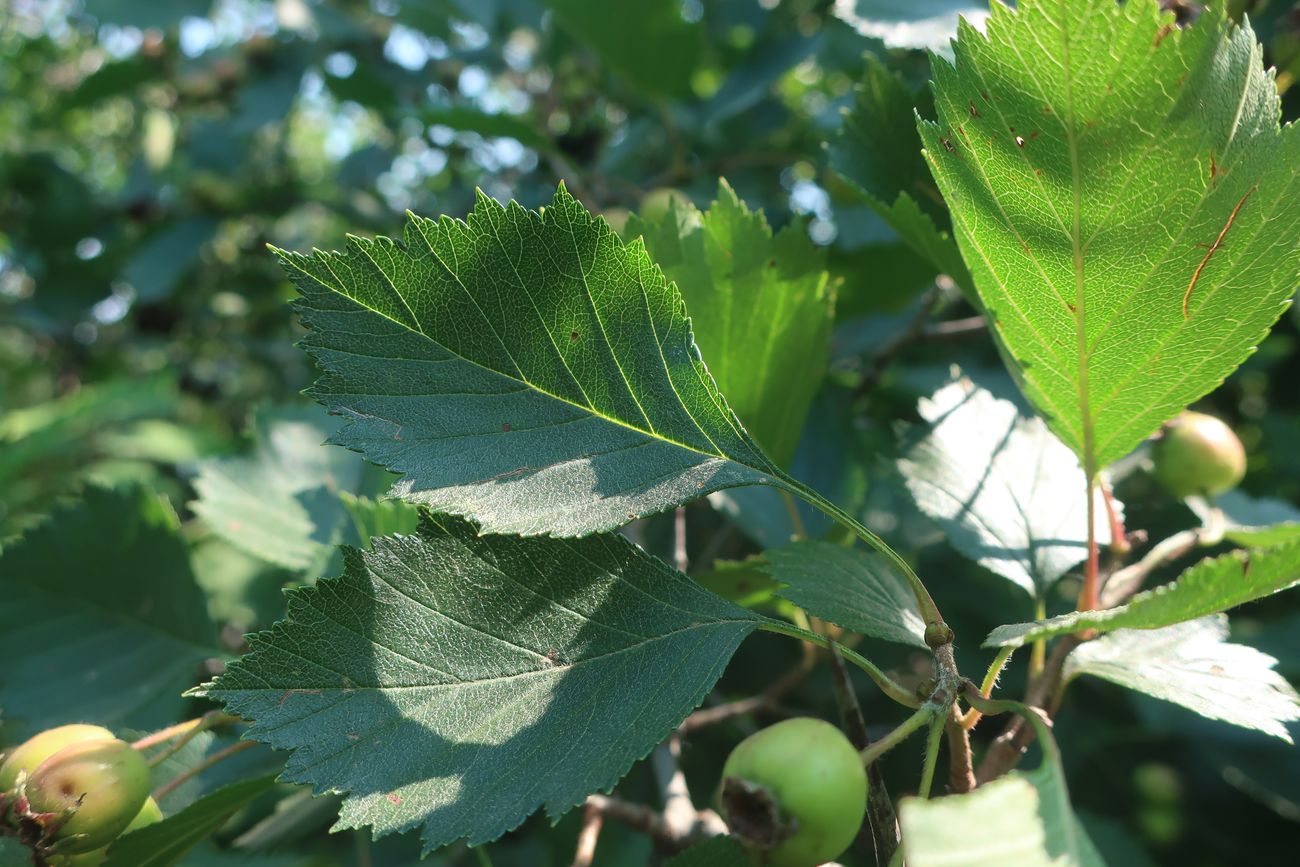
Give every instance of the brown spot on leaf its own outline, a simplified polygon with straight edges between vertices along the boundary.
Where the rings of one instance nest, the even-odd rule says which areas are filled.
[[[572,330],[570,334],[570,340],[575,341],[579,340],[580,336],[580,332],[577,330]]]
[[[972,118],[979,118],[979,113],[973,101],[968,103],[968,112]]]
[[[1153,49],[1158,48],[1163,41],[1174,31],[1175,27],[1172,23],[1167,23],[1158,30],[1153,40],[1152,45]]]
[[[512,428],[509,423],[502,423],[501,428],[502,432],[510,432]]]
[[[386,798],[392,805],[399,805],[403,803],[404,799],[395,793],[390,793],[386,794]]]

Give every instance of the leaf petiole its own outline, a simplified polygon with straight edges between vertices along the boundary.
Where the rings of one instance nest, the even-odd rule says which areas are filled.
[[[889,698],[907,707],[916,708],[921,706],[921,702],[915,694],[892,679],[882,670],[853,650],[841,644],[837,644],[838,649],[844,658],[865,672]],[[763,620],[758,629],[791,637],[829,649],[833,641],[825,636],[794,625],[775,620]]]
[[[791,479],[782,479],[782,487],[794,493],[854,533],[871,547],[886,557],[908,583],[916,598],[920,612],[927,625],[937,627],[941,634],[949,634],[942,616],[924,584],[904,559],[882,539],[845,511],[815,491]]]
[[[882,738],[860,751],[864,766],[870,765],[880,757],[900,744],[914,732],[923,727],[929,722],[938,719],[940,731],[942,727],[942,719],[935,707],[927,705],[918,709],[902,723]]]

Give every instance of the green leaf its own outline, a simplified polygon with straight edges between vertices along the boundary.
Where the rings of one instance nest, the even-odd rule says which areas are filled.
[[[111,845],[104,867],[170,867],[179,863],[192,848],[216,831],[238,810],[259,796],[271,790],[275,784],[275,776],[264,776],[231,784],[212,792],[175,814],[155,824],[124,835]]]
[[[728,836],[717,836],[694,845],[685,851],[666,862],[665,867],[749,867],[752,863],[745,851],[736,840]]]
[[[256,413],[251,424],[255,451],[249,456],[219,458],[201,462],[195,486],[199,498],[190,505],[213,533],[266,562],[301,572],[316,573],[325,566],[349,516],[338,493],[357,489],[362,475],[362,462],[355,455],[322,444],[339,426],[313,406],[264,409]]]
[[[1228,642],[1227,615],[1217,614],[1155,630],[1121,630],[1077,647],[1066,659],[1064,674],[1066,681],[1083,674],[1092,675],[1163,700],[1176,703],[1206,717],[1262,732],[1292,743],[1285,723],[1300,720],[1300,696],[1281,675],[1273,670],[1278,660],[1254,648]]]
[[[826,271],[825,251],[812,243],[802,223],[793,223],[774,235],[762,212],[751,212],[725,181],[721,181],[715,201],[704,214],[674,198],[667,212],[655,223],[631,216],[624,237],[641,237],[651,258],[678,288],[690,313],[694,335],[717,386],[748,430],[779,466],[789,467],[810,406],[824,374],[830,352],[830,335],[836,294]]]
[[[768,551],[766,572],[785,586],[777,592],[814,616],[830,621],[843,628],[872,637],[928,649],[924,636],[925,621],[917,606],[917,601],[908,584],[888,560],[878,553],[822,541],[801,541],[784,548]]]
[[[289,593],[287,620],[249,640],[252,651],[202,692],[252,722],[249,736],[292,751],[284,778],[346,795],[338,828],[372,825],[377,835],[421,826],[427,851],[465,836],[472,844],[488,841],[515,827],[541,805],[557,817],[597,790],[607,790],[694,708],[712,688],[739,642],[762,620],[712,595],[615,534],[576,540],[477,535],[470,523],[427,515],[417,535],[375,539],[373,551],[346,550],[344,575]]]
[[[112,727],[152,728],[176,721],[184,705],[180,693],[194,683],[201,661],[222,654],[201,592],[194,579],[176,516],[163,498],[135,487],[116,490],[89,488],[81,501],[60,507],[45,522],[0,553],[0,651],[7,663],[0,675],[0,704],[12,717],[18,735],[56,725],[90,720]]]
[[[921,154],[921,138],[910,135],[918,111],[929,117],[933,112],[932,99],[927,89],[915,94],[897,74],[891,72],[882,62],[868,54],[865,79],[855,91],[853,107],[844,116],[842,127],[829,147],[830,166],[857,190],[904,242],[933,265],[935,269],[950,276],[974,300],[974,285],[951,233],[951,218]]]
[[[953,215],[955,234],[1020,386],[1058,436],[1079,455],[1090,475],[1126,454],[1177,412],[1218,385],[1257,345],[1287,305],[1300,267],[1300,126],[1279,130],[1279,98],[1250,29],[1230,25],[1219,3],[1182,30],[1153,3],[1104,0],[1026,0],[1014,10],[994,3],[985,36],[964,25],[957,40],[955,65],[934,58],[938,122],[919,121],[929,163]]]
[[[1300,538],[1300,509],[1285,501],[1273,498],[1253,498],[1239,490],[1232,490],[1215,497],[1213,507],[1221,510],[1226,527],[1225,537],[1239,545],[1255,548],[1268,547]],[[1198,500],[1187,500],[1188,504],[1203,522],[1212,524],[1215,519],[1208,514],[1207,507]]]
[[[0,837],[0,867],[32,867],[33,861],[32,850],[10,837]]]
[[[691,79],[702,53],[704,33],[701,24],[689,22],[683,18],[680,0],[638,0],[634,3],[610,3],[605,0],[545,0],[562,26],[591,48],[605,65],[643,93],[655,96],[679,97],[691,94]]]
[[[360,497],[344,492],[339,496],[353,523],[353,531],[351,535],[359,546],[369,548],[373,537],[398,534],[409,534],[415,532],[419,523],[419,507],[397,499],[382,499],[376,500],[366,497]]]
[[[488,532],[575,535],[607,530],[726,486],[785,483],[719,393],[696,348],[680,295],[653,264],[639,241],[624,245],[604,222],[592,216],[561,187],[543,213],[498,204],[481,194],[467,222],[410,216],[403,244],[351,237],[347,252],[306,255],[276,251],[303,295],[297,306],[310,332],[303,343],[325,372],[311,393],[348,422],[331,440],[405,475],[397,491],[438,511],[471,517]]]
[[[938,523],[950,543],[960,552],[1040,599],[1059,577],[1087,556],[1087,513],[1084,474],[1075,455],[1058,440],[1038,417],[1024,418],[1013,403],[999,399],[964,378],[942,388],[919,405],[919,414],[933,425],[926,435],[907,448],[897,464],[918,507]],[[1096,534],[1099,544],[1109,544],[1110,532],[1101,491],[1096,491]]]
[[[982,786],[970,793],[929,800],[907,798],[901,802],[898,813],[908,867],[1104,867],[1104,863],[1076,818],[1070,802],[1059,750],[1045,725],[1038,729],[1045,754],[1043,763],[1031,772],[1016,772]]]
[[[1109,609],[1075,612],[1041,621],[1006,625],[994,629],[985,640],[984,646],[1021,646],[1032,641],[1089,629],[1107,632],[1118,629],[1157,629],[1223,611],[1286,589],[1300,580],[1300,540],[1262,549],[1232,552],[1215,558],[1208,558],[1186,570],[1174,581],[1136,595],[1127,604]]]

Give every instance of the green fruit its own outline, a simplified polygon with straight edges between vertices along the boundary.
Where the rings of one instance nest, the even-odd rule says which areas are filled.
[[[850,846],[863,822],[867,799],[867,778],[859,753],[838,728],[818,719],[800,718],[780,722],[745,739],[733,750],[723,769],[722,807],[734,834],[744,842],[757,863],[778,867],[813,867],[835,859]]]
[[[1246,469],[1246,454],[1241,442],[1229,426],[1217,418],[1199,413],[1185,411],[1167,425],[1152,447],[1155,478],[1174,496],[1183,498],[1194,495],[1211,496],[1232,489],[1241,481]]]
[[[58,856],[49,859],[50,867],[99,867],[108,857],[109,845],[92,851],[74,855]],[[122,833],[126,834],[161,821],[163,816],[155,800],[150,796]]]
[[[48,758],[33,771],[25,787],[29,814],[52,814],[53,818],[45,821],[47,836],[61,854],[83,853],[106,846],[124,831],[145,805],[150,786],[149,768],[139,752],[123,741],[114,739],[83,742],[66,747]]]
[[[0,793],[14,788],[20,771],[29,774],[46,759],[63,748],[82,741],[114,739],[113,733],[103,727],[84,724],[70,724],[43,731],[17,747],[6,756],[0,767]]]
[[[641,198],[637,212],[638,217],[649,223],[659,223],[668,212],[674,201],[680,206],[685,206],[691,204],[690,199],[682,191],[669,187],[652,189]]]

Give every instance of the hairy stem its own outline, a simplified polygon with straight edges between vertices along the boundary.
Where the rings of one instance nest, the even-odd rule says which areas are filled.
[[[880,757],[904,741],[913,733],[935,719],[937,715],[934,708],[927,705],[917,710],[902,723],[882,738],[860,752],[864,765],[869,766]]]
[[[242,721],[240,717],[219,711],[210,711],[200,717],[176,724],[152,733],[132,743],[131,746],[138,751],[146,750],[184,734],[186,742],[200,731],[226,724],[234,723]]]
[[[976,786],[970,742],[969,731],[963,724],[963,719],[955,701],[949,710],[945,726],[949,751],[949,789],[956,794],[966,793],[973,790]]]
[[[922,773],[918,789],[918,797],[925,799],[929,798],[937,765],[939,748],[945,728],[945,718],[940,715],[936,715],[931,722],[928,734]]]
[[[1014,646],[1008,646],[1000,649],[990,666],[980,686],[980,692],[986,699],[990,696],[998,678],[1015,650]],[[982,716],[978,708],[973,707],[962,719],[961,725],[968,730],[976,725]]]

